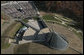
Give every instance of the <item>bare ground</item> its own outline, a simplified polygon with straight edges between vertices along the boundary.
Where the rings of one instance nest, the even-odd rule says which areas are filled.
[[[74,48],[75,49],[76,49],[81,52],[83,53],[83,41],[76,35],[75,34],[75,33],[68,30],[68,28],[62,26],[57,24],[52,24],[48,23],[49,28],[52,28],[52,26],[54,30],[59,33],[63,34],[67,39],[69,43],[69,46]],[[70,52],[71,51],[67,50],[66,53]],[[71,54],[73,52],[72,50]]]
[[[14,54],[14,49],[15,45],[14,44],[10,44],[12,45],[6,49],[1,49],[1,54]]]
[[[14,50],[15,48],[14,53],[18,53],[23,54],[21,53],[26,54],[79,54],[79,53],[69,48],[63,51],[51,49],[43,45],[42,45],[35,43],[32,43],[28,44],[24,45],[26,44],[23,45],[19,45],[18,47],[18,45],[14,48]],[[52,26],[53,28],[57,33],[58,32],[62,34],[66,37],[69,42],[69,46],[74,47],[72,48],[79,50],[77,51],[83,52],[83,43],[82,39],[81,41],[79,37],[72,32],[68,30],[69,29],[60,25],[56,24],[52,25],[54,24],[47,23],[50,29]],[[5,52],[5,51],[9,53],[10,55],[11,53],[12,49],[11,51],[12,48],[8,48],[8,50],[5,50],[4,48],[4,54]],[[44,12],[43,14],[45,14]],[[53,26],[54,26],[55,27],[53,27]]]
[[[14,53],[21,54],[79,54],[79,53],[70,48],[66,48],[68,49],[62,51],[60,50],[56,50],[52,49],[40,44],[36,43],[30,43],[26,44],[18,45],[19,46],[15,47],[15,49]],[[72,47],[82,53],[83,53],[83,41],[76,35],[72,32],[68,30],[68,28],[62,26],[57,24],[54,24],[54,25],[50,23],[47,23],[50,29],[52,27],[55,31],[60,33],[64,35],[67,39],[69,43],[69,46]]]
[[[80,54],[72,49],[68,48],[66,50],[60,51],[62,50],[57,50],[51,49],[43,45],[35,43],[30,43],[26,44],[18,45],[14,47],[11,45],[12,46],[5,50],[1,50],[5,52],[3,53],[9,53],[10,54],[14,53],[15,55],[15,53],[20,54]],[[56,32],[58,32],[62,34],[66,37],[69,42],[69,46],[70,46],[79,51],[79,52],[83,52],[83,41],[76,35],[72,32],[68,30],[69,29],[60,25],[56,24],[47,23],[50,29],[52,26],[53,28]],[[14,52],[13,53],[13,51],[14,51]]]

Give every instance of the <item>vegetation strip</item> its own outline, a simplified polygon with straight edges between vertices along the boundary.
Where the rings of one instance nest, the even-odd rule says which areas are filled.
[[[9,47],[10,45],[7,40],[6,42],[7,37],[8,38],[14,38],[14,36],[18,30],[18,29],[22,27],[21,23],[17,22],[15,22],[9,26],[2,35],[1,40],[1,48],[4,49]]]
[[[52,15],[44,15],[43,18],[45,21],[53,23],[56,23],[68,28],[70,28],[71,27],[72,28],[70,25],[66,23],[67,24],[62,24],[62,20],[58,19],[60,20],[54,18],[54,16]],[[73,32],[82,40],[83,40],[82,34],[81,33],[77,33],[77,30],[72,29]],[[59,17],[58,16],[58,18],[59,18]],[[71,22],[71,19],[70,20]],[[73,28],[74,28],[74,27],[73,26]]]

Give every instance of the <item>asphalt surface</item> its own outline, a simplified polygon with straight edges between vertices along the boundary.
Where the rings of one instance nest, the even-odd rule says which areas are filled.
[[[13,18],[27,18],[28,17],[36,16],[37,15],[37,11],[32,7],[31,3],[29,1],[14,1],[14,2],[12,1],[11,2],[5,3],[4,4],[1,4],[1,10],[4,11],[6,14],[10,15],[11,17],[13,17]],[[19,11],[22,10],[22,11]],[[21,8],[23,8],[21,9]]]

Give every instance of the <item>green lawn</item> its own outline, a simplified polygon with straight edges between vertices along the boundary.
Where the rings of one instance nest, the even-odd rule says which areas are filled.
[[[45,20],[52,20],[56,21],[56,19],[52,16],[54,15],[44,15],[43,18]]]

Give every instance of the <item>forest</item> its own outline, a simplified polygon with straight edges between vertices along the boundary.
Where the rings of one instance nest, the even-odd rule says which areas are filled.
[[[83,1],[34,1],[34,3],[38,9],[39,11],[43,11],[48,12],[57,13],[69,18],[70,18],[77,22],[77,24],[75,26],[79,29],[83,30]]]

